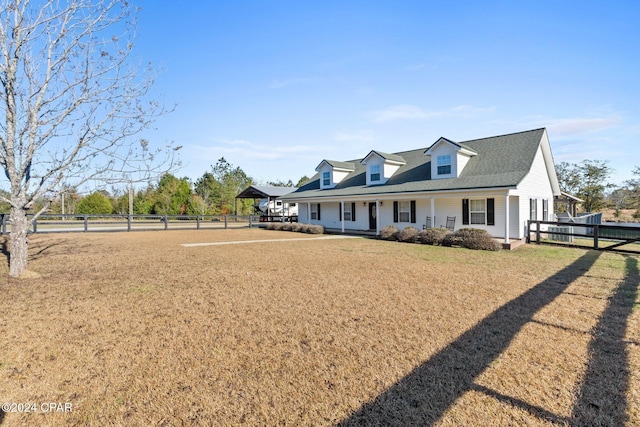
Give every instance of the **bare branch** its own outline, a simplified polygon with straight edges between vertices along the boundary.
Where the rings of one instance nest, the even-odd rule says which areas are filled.
[[[89,181],[111,183],[147,179],[168,171],[179,163],[171,144],[155,148],[139,144],[138,134],[149,127],[155,118],[168,112],[163,106],[148,99],[150,87],[155,76],[153,70],[143,70],[131,59],[136,23],[135,11],[126,0],[70,0],[66,2],[55,0],[0,0],[0,163],[10,187],[8,201],[14,210],[24,211],[45,195],[58,193],[66,182],[78,186]]]

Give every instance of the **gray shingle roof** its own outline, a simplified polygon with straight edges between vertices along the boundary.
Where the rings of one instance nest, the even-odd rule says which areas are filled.
[[[394,161],[392,162],[400,163],[404,163],[406,162],[404,158],[400,155],[398,154],[392,154],[379,151],[373,149],[370,153],[361,160],[362,161],[368,157],[373,153],[377,154],[379,156],[385,160]]]
[[[528,174],[545,130],[544,128],[529,131],[462,142],[457,144],[475,151],[477,155],[471,158],[458,178],[431,179],[431,158],[424,155],[426,148],[396,153],[393,154],[406,161],[384,185],[366,186],[366,167],[360,163],[362,159],[348,161],[356,165],[355,170],[333,188],[321,190],[318,173],[306,184],[294,192],[282,197],[282,199],[299,199],[361,195],[373,195],[389,193],[442,191],[464,189],[514,187]]]
[[[340,161],[330,160],[324,159],[318,166],[318,167],[324,163],[326,162],[328,164],[334,168],[340,169],[349,170],[353,171],[355,169],[355,165],[353,163]]]

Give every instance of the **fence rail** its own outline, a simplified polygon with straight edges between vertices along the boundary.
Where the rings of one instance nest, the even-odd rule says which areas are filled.
[[[635,254],[640,254],[640,226],[629,226],[609,224],[599,224],[540,221],[529,220],[527,224],[527,242],[563,245],[579,247],[586,247],[599,250]]]
[[[250,228],[259,226],[259,216],[249,215],[110,215],[44,214],[30,221],[30,233],[96,232],[133,231],[188,229],[216,229],[239,228]],[[0,234],[7,234],[11,232],[11,223],[8,214],[2,214],[0,225]]]

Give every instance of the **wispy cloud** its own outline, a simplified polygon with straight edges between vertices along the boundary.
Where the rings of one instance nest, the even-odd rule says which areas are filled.
[[[289,86],[296,85],[308,82],[314,80],[310,78],[291,78],[293,79],[281,80],[277,80],[272,82],[268,87],[270,89],[281,89]]]
[[[493,111],[495,107],[476,107],[468,105],[462,105],[442,110],[426,110],[414,105],[408,105],[396,105],[385,109],[372,112],[369,115],[373,121],[378,123],[399,120],[428,120],[436,118],[449,117],[470,117],[475,115]]]
[[[280,146],[268,144],[260,144],[238,139],[232,140],[217,139],[213,141],[213,145],[205,146],[191,146],[190,148],[204,157],[210,154],[216,157],[221,155],[236,154],[246,158],[270,160],[279,159],[309,153],[316,153],[320,150],[317,146],[307,145],[302,145]]]
[[[597,132],[617,126],[620,122],[620,118],[614,116],[612,117],[588,118],[582,118],[560,119],[550,121],[547,128],[556,135],[561,136],[569,136]]]
[[[333,135],[333,139],[337,141],[344,142],[367,142],[373,140],[374,136],[374,132],[371,130],[358,130],[349,132],[341,131],[337,132]]]

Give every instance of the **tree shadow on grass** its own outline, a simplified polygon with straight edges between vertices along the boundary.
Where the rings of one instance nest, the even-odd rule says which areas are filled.
[[[626,277],[616,289],[593,331],[588,351],[589,359],[585,374],[572,415],[571,426],[589,426],[594,425],[621,426],[628,422],[626,392],[628,385],[630,370],[628,360],[627,343],[625,336],[627,321],[633,310],[636,303],[640,278],[637,258],[626,257]]]
[[[571,283],[583,275],[593,265],[600,255],[599,251],[589,251],[573,263],[501,307],[420,366],[375,399],[341,422],[338,426],[371,425],[430,425],[437,421],[456,400],[467,391],[474,389],[474,381],[508,346],[517,333],[529,322],[538,311],[550,303],[564,291]],[[558,417],[534,406],[525,408],[535,415],[552,422],[558,422]]]

